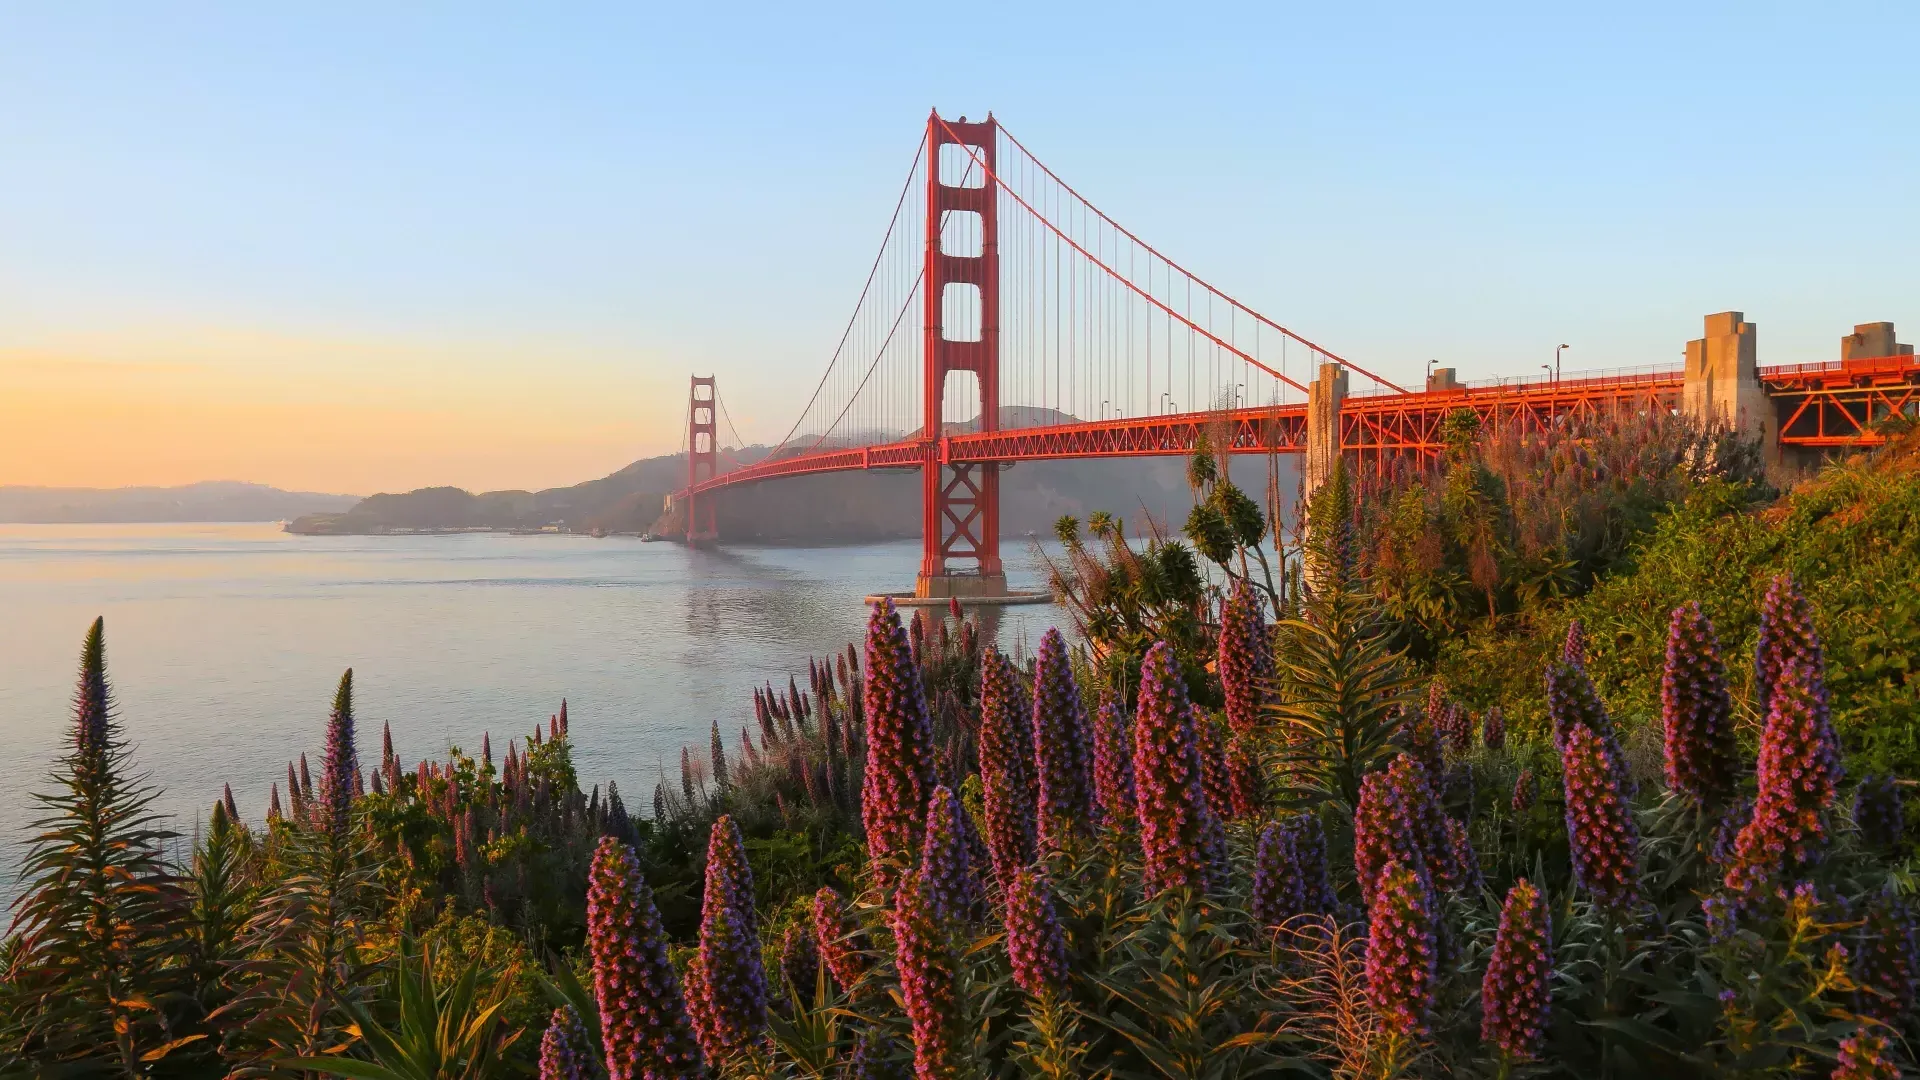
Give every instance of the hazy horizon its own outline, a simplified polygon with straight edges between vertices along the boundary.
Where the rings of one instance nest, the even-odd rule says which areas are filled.
[[[1737,308],[1758,324],[1762,364],[1831,359],[1852,324],[1887,319],[1920,337],[1913,174],[1916,95],[1899,64],[1848,58],[1909,51],[1920,10],[1867,4],[1791,10],[1628,3],[1597,13],[1519,5],[1209,8],[1168,20],[1159,6],[970,8],[995,34],[949,26],[950,13],[888,6],[637,11],[606,4],[525,13],[352,4],[307,12],[215,3],[181,11],[78,4],[0,12],[0,359],[0,485],[167,486],[232,475],[291,491],[372,493],[443,484],[475,490],[568,486],[677,447],[689,374],[712,372],[745,441],[777,441],[821,373],[858,292],[927,113],[996,115],[1037,155],[1148,241],[1260,310],[1388,377],[1415,382],[1431,358],[1469,378],[1533,373],[1565,341],[1569,369],[1675,362],[1707,313]]]

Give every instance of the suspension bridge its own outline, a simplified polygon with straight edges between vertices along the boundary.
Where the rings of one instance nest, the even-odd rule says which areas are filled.
[[[752,464],[729,461],[717,438],[724,411],[715,376],[693,377],[688,410],[686,487],[670,497],[662,522],[692,544],[718,540],[713,495],[725,488],[831,471],[914,468],[921,472],[923,549],[913,598],[1009,599],[999,548],[999,472],[1012,463],[1044,459],[1188,454],[1202,438],[1233,453],[1303,453],[1309,492],[1339,456],[1383,467],[1396,456],[1439,454],[1442,420],[1455,409],[1472,408],[1487,422],[1548,432],[1561,417],[1619,407],[1682,410],[1759,434],[1776,458],[1878,443],[1877,422],[1920,409],[1920,367],[1888,323],[1864,324],[1843,342],[1839,361],[1762,367],[1756,361],[1756,328],[1735,311],[1707,317],[1705,336],[1688,344],[1684,365],[1459,383],[1452,369],[1433,370],[1420,387],[1405,387],[1252,309],[1131,233],[1052,171],[996,120],[947,120],[932,112],[859,297],[812,395],[777,446]]]

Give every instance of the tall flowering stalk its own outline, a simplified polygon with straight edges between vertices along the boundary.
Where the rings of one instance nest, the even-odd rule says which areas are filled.
[[[1618,911],[1632,906],[1638,899],[1638,839],[1631,813],[1616,778],[1612,756],[1604,743],[1585,724],[1575,722],[1564,735],[1565,815],[1575,879],[1600,906]]]
[[[1890,1024],[1898,1024],[1913,1011],[1920,988],[1920,947],[1911,910],[1894,889],[1890,888],[1869,902],[1854,950],[1856,957],[1856,982],[1859,987],[1858,1012]]]
[[[868,961],[856,939],[842,899],[832,887],[822,887],[815,895],[812,914],[815,937],[821,958],[826,965],[835,982],[843,992],[851,991],[868,969]]]
[[[1587,637],[1582,622],[1577,619],[1570,622],[1563,644],[1562,661],[1568,664],[1585,667],[1588,657],[1588,648]]]
[[[961,985],[962,956],[957,938],[959,930],[937,896],[935,886],[926,873],[912,873],[899,890],[890,919],[894,936],[901,995],[911,1027],[917,1078],[921,1080],[948,1080],[964,1075],[967,1061],[967,1028]]]
[[[1724,884],[1735,892],[1747,892],[1780,875],[1808,867],[1822,856],[1827,842],[1827,819],[1842,775],[1837,740],[1830,723],[1826,691],[1818,663],[1799,662],[1791,665],[1776,679],[1758,756],[1757,785],[1753,814],[1738,836]]]
[[[1530,768],[1522,768],[1516,777],[1510,803],[1511,812],[1517,815],[1523,814],[1532,808],[1534,801],[1534,776]]]
[[[1136,804],[1131,723],[1113,694],[1104,695],[1094,718],[1095,779],[1099,805],[1107,824],[1130,827],[1136,816]]]
[[[1143,858],[1143,884],[1149,897],[1177,887],[1203,892],[1209,887],[1211,867],[1210,834],[1214,828],[1202,783],[1202,767],[1194,720],[1183,679],[1170,645],[1158,641],[1143,658],[1135,732],[1134,767]]]
[[[549,1025],[541,1039],[539,1059],[539,1080],[593,1080],[596,1074],[590,1037],[575,1009],[570,1005],[563,1005],[552,1012]]]
[[[938,907],[944,920],[960,924],[970,917],[981,898],[980,890],[970,866],[969,847],[965,833],[965,814],[958,799],[950,789],[943,785],[935,787],[927,813],[927,828],[919,874],[925,880],[930,902]]]
[[[1627,770],[1625,756],[1611,719],[1584,665],[1563,661],[1549,666],[1546,674],[1547,708],[1557,750],[1564,756],[1567,752],[1567,733],[1575,725],[1584,726],[1598,738],[1605,751],[1617,785],[1623,793],[1630,796],[1636,788]]]
[[[1232,801],[1232,784],[1225,747],[1216,724],[1205,715],[1195,715],[1194,722],[1202,763],[1202,786],[1210,812],[1217,817],[1225,817],[1231,813]]]
[[[752,877],[742,837],[731,815],[723,815],[711,825],[698,953],[689,978],[696,1032],[707,1059],[717,1065],[766,1040],[768,989],[761,955]]]
[[[1442,823],[1443,817],[1423,767],[1408,753],[1398,755],[1386,771],[1373,773],[1363,780],[1361,798],[1354,817],[1356,877],[1366,903],[1372,903],[1378,878],[1388,864],[1397,861],[1429,878],[1430,883],[1447,888],[1455,887],[1455,868]]]
[[[821,958],[812,929],[799,922],[788,924],[782,936],[779,965],[783,980],[801,1001],[808,1002],[813,1000],[821,968]]]
[[[1291,842],[1295,863],[1302,887],[1304,910],[1309,913],[1332,914],[1339,909],[1339,901],[1332,885],[1325,830],[1318,816],[1310,812],[1295,815],[1286,821],[1285,826],[1291,834]]]
[[[1482,984],[1482,1039],[1511,1061],[1532,1061],[1540,1055],[1550,1003],[1550,982],[1552,975],[1552,940],[1550,915],[1543,895],[1523,877],[1510,888],[1504,904],[1497,934]]]
[[[932,730],[917,664],[913,661],[898,614],[890,599],[883,598],[874,605],[867,628],[863,696],[867,750],[861,809],[869,853],[883,888],[900,866],[908,864],[924,829],[924,812],[933,784]]]
[[[1904,813],[1900,794],[1895,777],[1891,773],[1866,776],[1856,788],[1852,817],[1864,845],[1882,851],[1890,851],[1898,846],[1904,835]]]
[[[996,880],[1004,887],[1018,868],[1030,864],[1037,856],[1033,779],[1034,748],[1024,704],[1011,663],[995,649],[983,654],[981,673],[979,753],[983,791],[985,836]]]
[[[1713,626],[1696,602],[1689,602],[1672,611],[1662,681],[1662,710],[1665,750],[1665,775],[1669,788],[1701,804],[1720,799],[1734,787],[1737,755],[1731,705],[1719,643]]]
[[[1231,815],[1235,820],[1249,820],[1258,818],[1265,813],[1267,801],[1264,770],[1252,744],[1251,736],[1235,734],[1229,739],[1226,749],[1226,765]]]
[[[1300,871],[1295,832],[1287,823],[1274,822],[1264,826],[1257,842],[1249,907],[1254,920],[1264,926],[1278,926],[1307,910],[1306,888]]]
[[[338,684],[326,731],[322,778],[318,812],[330,835],[343,842],[349,825],[355,775],[358,769],[352,701],[352,669],[346,669]]]
[[[1436,905],[1425,874],[1396,860],[1388,863],[1377,879],[1377,887],[1369,908],[1368,947],[1366,961],[1366,995],[1385,1031],[1404,1039],[1426,1034],[1437,974]]]
[[[587,927],[595,993],[601,1017],[602,1043],[610,1080],[656,1080],[699,1076],[703,1062],[676,973],[666,953],[667,937],[633,849],[611,837],[603,837],[596,850],[589,877]]]
[[[1064,936],[1057,916],[1052,889],[1043,874],[1035,867],[1022,867],[1015,875],[1007,891],[1006,908],[1007,947],[1015,983],[1032,998],[1044,999],[1064,993],[1067,988],[1067,961]]]
[[[1753,704],[1763,715],[1770,709],[1774,690],[1780,679],[1792,667],[1811,663],[1824,679],[1824,661],[1814,626],[1811,607],[1791,576],[1782,573],[1771,584],[1760,606],[1753,685]]]
[[[1485,884],[1479,861],[1468,830],[1463,823],[1453,817],[1445,817],[1444,821],[1445,837],[1449,853],[1452,873],[1450,888],[1476,894]]]
[[[1264,607],[1247,581],[1240,578],[1221,606],[1216,669],[1223,687],[1228,725],[1237,735],[1251,732],[1258,725],[1265,700],[1265,687],[1273,672],[1273,660],[1264,619]]]
[[[1057,629],[1049,628],[1042,636],[1037,653],[1034,680],[1033,726],[1038,794],[1037,813],[1040,845],[1049,851],[1061,847],[1067,837],[1088,827],[1093,809],[1093,784],[1087,719],[1062,636]]]
[[[1506,730],[1503,712],[1497,705],[1487,710],[1482,723],[1482,742],[1490,750],[1504,750]]]

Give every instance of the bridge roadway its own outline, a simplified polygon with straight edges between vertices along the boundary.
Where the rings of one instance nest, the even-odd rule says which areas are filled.
[[[770,459],[719,474],[675,494],[678,499],[770,479],[826,472],[1045,459],[1185,455],[1205,433],[1229,430],[1231,453],[1304,453],[1308,434],[1308,405],[1296,403],[987,431],[954,432],[935,440],[912,438],[876,445],[822,449]],[[1363,463],[1405,453],[1435,455],[1442,449],[1440,426],[1449,412],[1472,407],[1484,423],[1542,430],[1559,417],[1623,406],[1679,409],[1685,372],[1673,369],[1442,387],[1419,392],[1350,394],[1339,405],[1341,449]],[[1812,450],[1877,444],[1882,438],[1871,430],[1873,422],[1920,404],[1920,366],[1912,354],[1882,358],[1761,367],[1757,376],[1776,409],[1780,445]]]

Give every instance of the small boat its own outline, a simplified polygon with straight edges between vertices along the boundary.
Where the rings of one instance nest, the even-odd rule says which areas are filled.
[[[663,539],[650,532],[642,533],[639,539],[642,542],[652,542]]]

